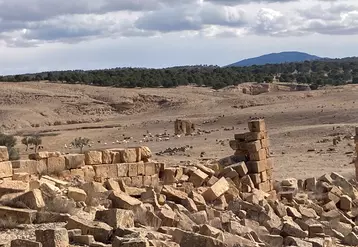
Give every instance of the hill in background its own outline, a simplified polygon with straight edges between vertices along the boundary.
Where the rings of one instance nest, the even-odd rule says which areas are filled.
[[[290,62],[299,62],[315,60],[321,59],[320,57],[313,55],[305,53],[299,52],[294,52],[288,52],[272,53],[253,58],[245,59],[241,61],[228,65],[229,67],[234,66],[246,66],[259,65],[272,64],[276,64]]]

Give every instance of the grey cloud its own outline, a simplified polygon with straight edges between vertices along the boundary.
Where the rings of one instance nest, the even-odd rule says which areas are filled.
[[[204,0],[204,2],[209,2],[214,3],[220,5],[236,5],[254,3],[278,3],[283,2],[281,3],[290,2],[300,1],[298,0]]]

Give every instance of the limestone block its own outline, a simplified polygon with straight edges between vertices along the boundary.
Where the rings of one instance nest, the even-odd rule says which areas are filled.
[[[133,177],[138,176],[138,164],[136,163],[129,163],[128,166],[128,175],[129,177]]]
[[[68,189],[68,193],[67,194],[70,199],[72,199],[77,202],[84,202],[86,201],[87,195],[85,191],[81,189],[73,187],[69,187]]]
[[[145,175],[148,176],[149,176],[159,173],[159,169],[157,169],[157,164],[152,162],[146,162],[148,163],[144,163],[145,169]]]
[[[264,119],[258,119],[256,120],[252,120],[248,122],[248,127],[251,132],[265,132],[266,130],[266,125]]]
[[[12,167],[12,163],[9,161],[3,161],[5,162],[0,162],[0,178],[12,177],[12,172],[13,174]]]
[[[11,180],[5,180],[1,183],[0,184],[0,197],[3,195],[13,193],[25,192],[29,190],[29,183],[21,181]]]
[[[247,150],[251,153],[252,152],[257,152],[261,149],[262,149],[261,141],[259,140],[256,141],[248,142],[247,141],[246,146]]]
[[[69,245],[69,240],[67,230],[64,228],[57,228],[57,229],[37,230],[35,232],[36,237],[36,241],[41,242],[43,246],[50,247],[68,247]]]
[[[167,185],[165,185],[162,190],[161,193],[166,196],[167,200],[174,201],[172,202],[179,203],[179,205],[182,201],[183,200],[188,197],[188,194],[182,191],[178,190],[171,186]]]
[[[340,197],[339,207],[342,211],[346,211],[347,212],[352,210],[352,199],[348,196],[346,195],[344,195]]]
[[[250,177],[252,181],[256,186],[258,185],[262,182],[261,179],[260,173],[252,173],[254,174],[249,174]]]
[[[109,198],[112,202],[112,206],[115,208],[133,210],[133,208],[140,205],[141,203],[141,201],[122,192],[118,192],[114,191],[110,194]]]
[[[12,179],[15,180],[19,181],[28,182],[30,181],[30,174],[25,172],[17,172],[13,174]]]
[[[34,189],[34,190],[26,192],[23,194],[13,199],[13,202],[20,202],[27,206],[28,208],[36,210],[39,210],[45,207],[46,206],[44,200],[42,196],[42,192],[38,189]]]
[[[82,234],[85,235],[93,235],[96,241],[102,242],[105,243],[110,239],[112,232],[112,227],[105,223],[96,221],[96,222],[89,220],[85,219],[81,219],[75,216],[71,216],[68,221],[67,226],[66,224],[66,229],[70,230],[73,229],[81,229]]]
[[[117,168],[117,171],[118,177],[127,177],[129,174],[129,164],[125,163],[119,163],[121,164],[116,164]],[[130,167],[133,169],[134,169],[134,167]],[[133,173],[134,175],[134,171],[132,171]]]
[[[191,174],[189,178],[189,182],[194,183],[192,184],[196,187],[199,187],[205,182],[208,177],[208,175],[199,169],[197,169]]]
[[[118,182],[112,178],[108,179],[105,183],[105,186],[108,190],[121,191],[121,189]]]
[[[102,152],[100,151],[86,151],[85,154],[85,164],[88,165],[97,165],[102,164]]]
[[[113,155],[111,150],[103,150],[102,153],[102,163],[105,164],[112,164],[113,160]]]
[[[105,178],[118,178],[118,168],[117,164],[104,164],[100,165],[97,165],[93,166],[95,172],[95,176],[107,179]]]
[[[137,152],[135,148],[126,148],[120,152],[121,156],[121,162],[126,163],[132,163],[137,162]]]
[[[144,162],[139,162],[137,163],[138,175],[141,176],[146,175],[145,172],[145,166]]]
[[[258,151],[254,152],[250,152],[249,157],[250,155],[250,161],[257,161],[266,160],[266,154],[267,154],[265,149],[259,149]]]
[[[61,156],[57,157],[49,157],[47,163],[47,168],[48,174],[57,174],[65,170],[66,168],[65,157]]]
[[[146,187],[152,187],[152,177],[150,176],[143,176],[143,186]]]
[[[5,221],[12,222],[16,224],[32,224],[35,220],[37,211],[35,210],[25,209],[9,208],[11,207],[0,206],[0,219],[1,219]]]
[[[245,134],[244,132],[245,140],[246,142],[250,142],[263,139],[267,139],[267,132],[246,132]]]
[[[220,178],[214,185],[209,188],[202,194],[206,201],[213,201],[220,197],[222,195],[227,191],[228,191],[230,187],[229,184],[225,178]]]
[[[7,147],[5,146],[0,146],[0,162],[7,161],[9,160],[9,156]]]
[[[267,170],[260,172],[260,177],[262,182],[264,182],[268,180],[269,178],[269,176],[267,174]]]
[[[84,179],[86,182],[90,182],[94,181],[95,173],[93,166],[89,166],[87,165],[83,167],[82,166],[82,170],[84,174]]]
[[[143,176],[134,176],[136,177],[131,177],[132,181],[132,186],[140,188],[143,187]]]
[[[35,160],[21,160],[11,161],[13,167],[16,172],[26,172],[32,175],[43,174],[47,174],[47,159],[39,161]]]
[[[39,242],[23,239],[16,239],[11,241],[11,247],[42,247],[43,245]]]
[[[133,228],[134,226],[134,216],[133,211],[129,210],[117,209],[107,209],[109,210],[98,211],[96,212],[95,219],[96,220],[104,222],[115,229],[120,228]]]
[[[267,164],[266,160],[262,160],[260,161],[251,161],[247,162],[247,167],[249,171],[249,173],[259,173],[264,171],[267,170]]]
[[[85,166],[85,155],[83,154],[70,154],[63,156],[65,157],[65,161],[66,169],[73,169],[80,168],[84,166]]]
[[[141,160],[147,160],[152,157],[152,153],[150,149],[146,146],[142,146],[140,147],[141,153]]]

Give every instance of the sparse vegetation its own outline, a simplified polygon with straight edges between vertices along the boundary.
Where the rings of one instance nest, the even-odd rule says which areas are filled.
[[[29,146],[31,145],[30,138],[31,137],[24,137],[21,141],[22,144],[26,146],[26,150],[24,151],[28,151]]]
[[[358,57],[335,59],[326,59],[293,63],[273,64],[268,64],[259,66],[235,67],[224,67],[203,65],[197,66],[187,66],[158,69],[132,68],[117,68],[111,69],[82,71],[84,70],[42,72],[43,73],[4,76],[0,77],[0,81],[12,82],[29,81],[38,81],[47,80],[53,82],[59,82],[73,84],[79,83],[91,85],[122,87],[130,88],[139,87],[164,87],[168,88],[182,85],[195,84],[199,86],[206,86],[216,88],[232,85],[236,85],[245,82],[266,82],[270,83],[274,80],[282,82],[288,82],[307,83],[313,85],[340,85],[350,83],[357,83],[355,78],[358,78]]]
[[[80,149],[80,153],[83,153],[83,148],[89,144],[90,140],[91,139],[85,138],[80,137],[78,138],[77,138],[71,143],[72,145],[73,146]]]
[[[10,135],[8,135],[1,133],[0,136],[0,146],[6,146],[8,150],[9,154],[9,159],[11,160],[15,160],[19,159],[19,157],[18,150],[14,148],[17,142],[16,138],[14,136]]]

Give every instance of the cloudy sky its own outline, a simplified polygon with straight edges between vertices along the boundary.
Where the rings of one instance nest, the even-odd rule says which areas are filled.
[[[0,74],[10,74],[51,70],[107,68],[112,67],[151,67],[156,68],[180,65],[205,64],[225,65],[246,58],[273,52],[298,50],[320,56],[333,57],[358,56],[358,0],[352,0],[74,0],[0,0]]]

